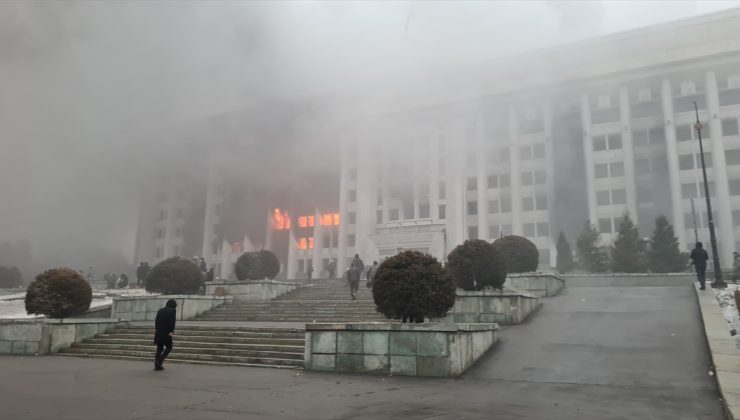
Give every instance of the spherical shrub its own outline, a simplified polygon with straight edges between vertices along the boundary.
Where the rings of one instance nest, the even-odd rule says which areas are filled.
[[[200,291],[204,284],[205,280],[204,275],[196,264],[191,260],[181,257],[172,257],[164,260],[154,266],[150,271],[145,281],[146,290],[150,292],[156,292],[164,294],[194,294]]]
[[[280,263],[275,254],[268,250],[259,250],[261,251],[246,252],[239,257],[235,265],[235,274],[239,280],[249,280],[274,279],[280,271]]]
[[[535,244],[529,240],[523,237],[514,235],[508,235],[500,238],[493,242],[493,246],[497,248],[503,255],[506,262],[506,267],[507,273],[519,273],[536,271],[539,261],[539,253]]]
[[[42,314],[52,318],[65,318],[83,314],[89,309],[92,299],[92,289],[90,285],[79,272],[68,268],[58,268],[48,270],[37,276],[27,289],[25,300],[25,307],[28,314]]]
[[[458,287],[467,290],[480,290],[486,287],[500,289],[506,280],[506,262],[503,254],[490,243],[482,240],[466,240],[463,244],[459,245],[448,255],[446,267]]]
[[[443,317],[455,302],[455,285],[448,273],[436,259],[429,255],[414,251],[405,251],[384,261],[378,268],[374,279],[372,293],[378,312],[382,313],[387,319],[401,319],[411,322],[423,322],[425,317]]]

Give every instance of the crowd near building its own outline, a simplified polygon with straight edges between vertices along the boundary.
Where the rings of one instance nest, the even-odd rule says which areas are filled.
[[[522,235],[533,241],[540,251],[542,266],[555,266],[555,240],[562,230],[572,242],[587,220],[598,227],[604,245],[613,243],[619,220],[627,211],[645,236],[649,236],[658,215],[668,216],[685,251],[697,240],[709,242],[694,104],[698,107],[722,264],[730,264],[732,252],[740,247],[740,11],[738,9],[660,25],[507,58],[483,65],[475,72],[409,90],[392,105],[343,129],[339,193],[335,203],[313,203],[329,213],[274,210],[268,216],[266,240],[257,246],[276,247],[270,236],[285,231],[284,276],[291,278],[305,274],[309,261],[318,274],[334,260],[340,274],[356,252],[366,261],[381,260],[409,248],[427,252],[443,260],[450,250],[467,239],[494,240],[503,235]],[[142,208],[137,258],[152,261],[185,252],[181,243],[177,186],[167,198]],[[205,256],[209,264],[220,264],[223,276],[231,273],[225,266],[236,257],[230,255],[255,247],[246,237],[237,248],[231,243],[214,244],[219,208],[217,166],[210,165],[205,190],[205,213],[200,221],[203,227],[202,245],[194,252]],[[276,224],[276,212],[291,224]]]

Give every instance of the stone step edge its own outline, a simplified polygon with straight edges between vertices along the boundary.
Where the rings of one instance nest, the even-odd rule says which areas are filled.
[[[195,364],[219,366],[230,367],[236,366],[239,367],[257,367],[277,369],[303,370],[303,366],[277,365],[250,364],[246,363],[217,362],[190,360],[183,360],[175,358],[168,358],[167,363],[171,362],[178,364]],[[137,360],[146,361],[151,363],[151,358],[127,356],[88,355],[67,353],[54,353],[53,356],[72,357],[103,358],[109,359],[130,360],[132,361]]]

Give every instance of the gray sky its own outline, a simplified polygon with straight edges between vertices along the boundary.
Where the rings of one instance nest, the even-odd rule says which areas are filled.
[[[359,95],[429,75],[452,74],[456,68],[479,64],[500,56],[739,6],[731,1],[600,1],[554,2],[537,1],[413,2],[227,2],[24,2],[0,1],[0,198],[0,241],[29,239],[37,259],[58,263],[86,265],[86,257],[102,250],[132,256],[136,222],[136,189],[156,167],[160,153],[172,153],[168,141],[177,140],[187,123],[210,115],[258,105],[263,100],[286,100],[308,96]]]

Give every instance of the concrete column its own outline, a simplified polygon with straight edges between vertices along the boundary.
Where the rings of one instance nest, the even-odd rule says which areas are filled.
[[[286,271],[286,279],[293,279],[297,278],[298,257],[297,253],[296,238],[294,234],[292,227],[289,231],[288,255]]]
[[[430,216],[434,222],[439,221],[439,213],[438,208],[440,199],[439,198],[439,152],[439,144],[435,135],[431,135],[430,139],[429,168]]]
[[[691,248],[687,242],[685,223],[683,213],[683,201],[681,193],[680,174],[678,157],[677,142],[675,127],[675,119],[673,103],[673,96],[670,83],[666,78],[661,82],[661,98],[664,123],[664,131],[666,146],[666,155],[668,167],[671,197],[673,226],[676,234],[683,249],[687,249]]]
[[[411,177],[412,181],[413,195],[413,213],[412,217],[414,220],[419,219],[420,215],[420,194],[419,183],[420,177],[419,158],[418,160],[419,152],[418,141],[414,139],[413,144],[413,150],[411,158],[412,160],[412,166],[411,164],[412,172]]]
[[[348,184],[347,171],[350,156],[347,140],[343,140],[341,147],[340,180],[339,207],[340,219],[338,238],[338,249],[335,273],[336,276],[341,276],[345,269],[345,262],[347,254],[346,245],[347,244],[346,237],[347,232],[346,223],[346,218],[348,206],[347,200],[348,196],[346,189]],[[319,223],[318,219],[315,224]],[[384,199],[384,206],[386,205]]]
[[[479,117],[476,123],[475,138],[472,146],[477,149],[476,163],[477,165],[477,190],[478,212],[478,239],[489,240],[488,212],[489,212],[487,196],[487,182],[486,159],[486,153],[481,148],[484,136],[484,127],[482,115]]]
[[[591,224],[598,224],[596,212],[596,193],[594,189],[594,173],[593,150],[593,142],[591,130],[592,129],[591,116],[591,111],[588,94],[581,94],[581,116],[583,132],[583,142],[584,160],[588,200],[589,220]]]
[[[264,249],[268,250],[272,250],[272,240],[273,232],[274,228],[273,223],[274,210],[269,210],[267,216],[266,231]]]
[[[634,153],[631,125],[631,111],[628,91],[626,87],[620,87],[620,116],[622,128],[622,143],[625,187],[627,208],[635,224],[638,226],[637,200],[635,176]]]
[[[515,235],[522,235],[523,231],[521,215],[522,211],[521,181],[520,158],[520,154],[518,138],[518,119],[516,109],[512,105],[509,109],[508,121],[509,119],[509,137],[508,141],[510,148],[509,154],[510,158],[510,185],[511,197],[512,219],[512,233]]]
[[[555,200],[554,177],[554,157],[552,140],[553,136],[552,129],[552,111],[550,102],[545,102],[543,106],[543,123],[545,138],[544,142],[545,146],[546,178],[547,182],[548,219],[549,233],[548,238],[550,253],[550,267],[556,267],[556,253],[555,240],[553,226],[553,209]]]
[[[233,272],[233,268],[230,261],[231,251],[231,245],[225,240],[223,239],[221,249],[221,264],[220,277],[225,280],[229,278]]]
[[[311,257],[312,265],[314,270],[315,278],[320,277],[321,265],[321,252],[323,245],[323,233],[325,229],[321,222],[321,214],[319,210],[315,208],[314,219],[313,239],[314,243],[313,250],[307,252],[307,253],[312,251]],[[326,227],[326,230],[330,232],[330,227]],[[340,218],[340,224],[341,222],[341,216]]]
[[[717,204],[713,203],[713,209],[718,216],[719,221],[715,225],[717,237],[720,243],[720,257],[723,267],[731,267],[733,259],[732,253],[735,247],[734,228],[732,217],[724,147],[722,139],[719,98],[715,71],[709,71],[706,76],[706,98],[709,115],[709,129],[712,143],[711,148],[715,192],[717,199]]]
[[[165,226],[166,224],[163,252],[163,256],[166,258],[174,256],[175,221],[176,220],[175,216],[176,188],[173,186],[170,190],[168,196],[168,202]],[[192,256],[186,256],[189,258]]]
[[[450,128],[450,134],[446,139],[446,145],[447,155],[446,160],[447,166],[446,191],[447,203],[446,207],[447,217],[448,251],[452,249],[456,246],[464,241],[467,235],[466,228],[466,219],[467,217],[466,206],[464,172],[465,157],[463,148],[456,144],[455,140],[464,141],[464,130],[460,128],[461,124],[458,122]]]
[[[213,220],[215,212],[215,203],[217,195],[217,187],[216,170],[214,162],[212,158],[209,158],[207,172],[205,217],[204,220],[204,232],[201,253],[206,261],[210,264],[213,264],[217,261],[212,261],[213,255],[215,251],[213,242],[214,230]]]

